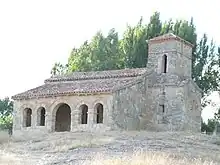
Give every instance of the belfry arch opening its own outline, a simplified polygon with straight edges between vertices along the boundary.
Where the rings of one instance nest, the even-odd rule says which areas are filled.
[[[162,68],[161,68],[163,73],[167,73],[167,55],[165,53],[162,58]]]
[[[26,127],[31,127],[32,113],[32,109],[28,108],[25,108],[24,111],[23,121],[24,119],[23,124],[23,126]]]
[[[102,123],[103,123],[103,105],[101,103],[97,103],[99,104],[96,104],[95,108],[96,114],[96,122],[97,124]]]
[[[71,127],[71,110],[70,106],[64,103],[60,105],[59,106],[56,112],[55,123],[55,131],[58,132],[70,131]]]
[[[80,123],[83,124],[87,124],[88,122],[88,106],[86,104],[82,104],[84,105],[81,105],[79,109],[80,109],[81,115]]]

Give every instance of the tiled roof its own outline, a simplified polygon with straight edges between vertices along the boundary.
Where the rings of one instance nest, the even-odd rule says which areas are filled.
[[[113,70],[100,71],[82,72],[74,72],[68,75],[62,76],[58,76],[50,78],[45,80],[45,83],[49,82],[66,81],[82,80],[95,79],[115,78],[129,77],[133,77],[141,75],[146,72],[146,68],[137,68],[133,69],[129,69]]]
[[[188,45],[192,47],[195,46],[193,44],[183,39],[178,36],[173,34],[174,33],[168,33],[157,37],[155,37],[149,40],[149,42],[162,41],[172,39],[179,40],[177,41],[183,42]]]
[[[87,93],[107,93],[112,92],[113,89],[130,83],[136,79],[138,77],[142,75],[146,72],[146,68],[139,68],[137,69],[133,69],[113,70],[109,71],[89,72],[76,72],[71,75],[65,76],[61,76],[52,78],[45,80],[45,84],[43,85],[27,91],[16,95],[11,98],[15,100],[16,100],[36,98],[45,97],[57,96],[66,95],[71,95]]]

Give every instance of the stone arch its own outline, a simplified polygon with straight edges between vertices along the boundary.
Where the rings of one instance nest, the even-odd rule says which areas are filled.
[[[45,122],[46,110],[42,105],[41,107],[37,109],[37,126],[45,126]]]
[[[94,117],[96,123],[99,124],[99,123],[103,123],[103,119],[104,107],[102,103],[97,103],[94,108],[95,110],[95,116],[94,114],[95,119]]]
[[[61,98],[56,98],[58,99],[54,99],[50,104],[49,106],[48,104],[48,109],[52,109],[51,110],[52,113],[56,113],[56,111],[60,105],[65,103],[66,104],[71,105],[69,104],[68,103],[65,99]]]
[[[93,108],[94,107],[99,103],[103,105],[104,107],[105,103],[103,100],[99,99],[95,100],[92,104]]]
[[[93,105],[89,102],[85,101],[79,101],[77,104],[76,109],[78,109],[79,110],[82,105],[87,105],[89,107]]]
[[[59,103],[58,106],[57,104],[53,110],[52,115],[52,121],[53,125],[52,130],[57,131],[55,132],[59,132],[70,131],[71,129],[71,109],[69,105],[65,103]]]
[[[31,127],[32,121],[32,109],[30,108],[25,108],[23,112],[23,127]]]
[[[82,106],[81,104],[79,108],[80,112],[80,124],[87,124],[88,122],[88,106],[86,104],[82,104]]]
[[[18,109],[23,109],[23,110],[27,108],[34,109],[35,109],[34,105],[30,104],[24,104]]]

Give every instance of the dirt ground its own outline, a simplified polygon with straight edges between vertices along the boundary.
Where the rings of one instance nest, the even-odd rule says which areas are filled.
[[[108,132],[100,134],[84,133],[54,133],[38,139],[31,139],[25,141],[13,140],[5,141],[0,144],[0,165],[23,165],[27,164],[30,165],[68,165],[72,164],[76,165],[91,164],[87,162],[98,158],[97,156],[108,159],[115,157],[128,157],[139,151],[148,153],[153,152],[165,153],[179,159],[199,159],[218,164],[220,164],[220,135],[216,136],[183,132],[147,132],[143,131],[139,132],[134,131],[134,132],[128,131],[130,132]]]

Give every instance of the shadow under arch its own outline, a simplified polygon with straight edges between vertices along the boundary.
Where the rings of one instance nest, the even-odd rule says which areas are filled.
[[[83,104],[79,106],[80,116],[80,124],[87,124],[88,122],[88,105],[84,104]]]
[[[66,103],[60,103],[56,105],[52,112],[52,131],[59,132],[70,131],[71,129],[71,110],[70,106]]]
[[[95,114],[94,119],[97,124],[102,123],[103,123],[103,119],[104,107],[102,103],[96,103],[94,107],[95,112],[96,116]]]
[[[37,108],[37,126],[45,126],[45,120],[46,110],[44,106],[39,106],[41,107]]]
[[[23,127],[31,127],[32,121],[32,109],[30,108],[25,108],[23,111]]]

